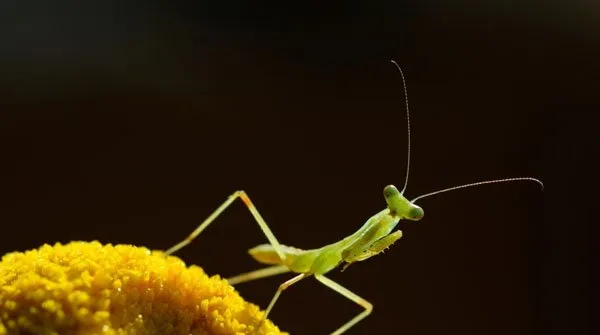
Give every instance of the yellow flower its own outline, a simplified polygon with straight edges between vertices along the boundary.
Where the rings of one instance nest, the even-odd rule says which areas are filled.
[[[115,334],[250,334],[264,314],[257,306],[244,301],[228,282],[218,276],[209,277],[197,266],[188,267],[178,258],[144,248],[126,245],[103,245],[98,242],[72,242],[65,245],[45,245],[38,249],[7,254],[0,260],[0,335],[11,334],[83,335],[102,334],[110,335]],[[268,320],[261,327],[257,334],[284,334]]]

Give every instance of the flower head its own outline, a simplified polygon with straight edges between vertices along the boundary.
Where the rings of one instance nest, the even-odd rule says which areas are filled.
[[[80,335],[105,334],[251,334],[264,313],[255,305],[245,301],[227,281],[217,276],[209,277],[200,267],[187,265],[178,258],[144,248],[126,245],[103,245],[98,242],[72,242],[65,245],[45,245],[38,249],[6,254],[0,262],[0,334],[76,334]],[[267,319],[255,334],[284,334]]]

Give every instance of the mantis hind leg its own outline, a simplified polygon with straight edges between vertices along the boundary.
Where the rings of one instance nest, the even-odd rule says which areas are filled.
[[[357,323],[366,317],[371,313],[373,309],[373,305],[367,301],[344,287],[332,280],[322,275],[315,275],[316,279],[328,287],[337,292],[361,306],[365,309],[364,311],[343,325],[330,335],[339,335],[345,332]]]
[[[264,234],[279,256],[281,260],[285,260],[285,255],[283,252],[280,244],[256,208],[255,208],[247,194],[243,191],[236,191],[231,195],[185,239],[168,249],[165,254],[169,255],[174,253],[187,245],[191,242],[227,208],[228,208],[235,199],[240,198],[249,210]]]

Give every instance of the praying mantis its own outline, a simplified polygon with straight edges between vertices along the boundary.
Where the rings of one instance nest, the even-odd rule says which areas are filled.
[[[543,188],[543,183],[536,178],[526,177],[508,178],[482,181],[451,187],[421,195],[409,201],[404,195],[408,182],[410,167],[410,116],[405,76],[400,66],[393,59],[392,62],[401,74],[403,84],[408,133],[407,165],[404,186],[400,191],[393,185],[389,185],[384,188],[383,193],[387,206],[367,220],[357,231],[337,242],[315,249],[304,250],[280,244],[275,236],[245,191],[237,191],[232,194],[207,218],[191,233],[183,240],[166,251],[167,255],[174,253],[190,243],[199,235],[228,207],[238,198],[245,204],[269,242],[250,249],[249,254],[257,261],[271,266],[241,274],[227,279],[230,284],[234,285],[253,280],[290,272],[296,275],[280,285],[271,300],[257,328],[264,322],[284,290],[304,279],[312,276],[321,283],[362,307],[363,311],[334,331],[331,335],[341,335],[372,313],[373,304],[324,275],[343,264],[342,270],[353,263],[366,260],[381,253],[402,237],[402,230],[393,231],[401,219],[419,221],[424,217],[424,210],[414,202],[420,199],[441,193],[464,188],[488,184],[518,181],[532,181],[537,183]]]

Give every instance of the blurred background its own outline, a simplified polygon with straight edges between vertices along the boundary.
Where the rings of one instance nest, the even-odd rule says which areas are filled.
[[[23,1],[0,4],[0,197],[0,253],[38,248],[41,244],[79,240],[134,244],[164,250],[181,240],[237,188],[247,191],[281,243],[302,248],[315,248],[348,236],[385,205],[381,190],[388,184],[403,185],[406,165],[407,133],[401,78],[389,59],[397,60],[407,76],[411,112],[412,148],[411,173],[406,194],[408,198],[461,183],[514,176],[534,176],[546,181],[546,192],[529,182],[466,189],[421,200],[426,216],[420,223],[400,222],[404,237],[384,254],[329,276],[374,304],[374,313],[347,334],[523,334],[578,333],[582,324],[570,322],[566,275],[557,269],[567,263],[561,226],[551,222],[545,200],[552,191],[553,178],[564,177],[564,161],[555,155],[566,148],[565,136],[588,140],[570,128],[575,112],[588,108],[597,94],[598,53],[598,4],[544,5],[514,1],[427,1],[252,4],[240,1],[210,2],[128,1]],[[245,251],[267,241],[243,205],[236,203],[192,244],[177,254],[189,264],[201,265],[208,273],[229,276],[261,267]],[[279,327],[294,334],[328,334],[361,311],[359,307],[313,280],[304,280],[284,293],[270,316]],[[238,286],[243,297],[265,308],[279,284],[291,276],[283,275]]]

